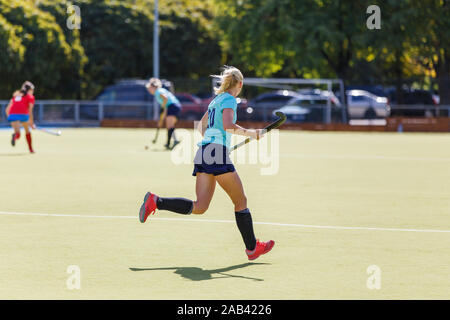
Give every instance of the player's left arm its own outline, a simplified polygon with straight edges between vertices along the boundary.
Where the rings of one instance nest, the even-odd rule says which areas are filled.
[[[33,113],[34,103],[31,103],[30,101],[29,106],[29,124],[31,128],[35,129],[34,118]]]
[[[160,95],[163,101],[162,105],[161,107],[165,110],[167,106],[168,102],[168,97],[165,95],[161,93]]]
[[[250,137],[257,140],[263,135],[264,131],[263,129],[247,129],[240,126],[234,123],[233,124],[234,110],[231,108],[225,108],[222,113],[223,125],[224,130],[232,134],[242,135],[243,136]]]
[[[167,114],[167,107],[168,99],[164,94],[160,94],[161,98],[162,98],[163,102],[161,106],[161,107],[163,110],[163,111],[160,116],[159,125],[161,127],[165,118]]]

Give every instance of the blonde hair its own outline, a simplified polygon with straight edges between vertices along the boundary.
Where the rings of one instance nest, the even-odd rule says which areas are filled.
[[[219,80],[220,86],[219,88],[214,88],[216,95],[226,92],[231,89],[238,85],[241,82],[243,82],[243,76],[240,70],[232,66],[224,66],[220,75],[212,75],[210,76]]]
[[[151,78],[147,84],[146,86],[148,87],[151,86],[158,88],[161,88],[162,87],[162,83],[160,79],[156,78]]]

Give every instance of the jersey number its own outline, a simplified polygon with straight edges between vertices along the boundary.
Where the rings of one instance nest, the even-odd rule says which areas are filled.
[[[208,127],[206,128],[209,128],[213,127],[214,123],[215,113],[215,109],[209,109],[208,112]]]

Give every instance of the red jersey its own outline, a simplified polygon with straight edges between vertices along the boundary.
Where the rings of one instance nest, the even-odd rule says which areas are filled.
[[[29,94],[23,96],[19,94],[11,99],[12,104],[10,110],[9,114],[24,114],[28,115],[29,113],[29,105],[30,103],[34,105],[35,101],[35,97],[33,95]]]

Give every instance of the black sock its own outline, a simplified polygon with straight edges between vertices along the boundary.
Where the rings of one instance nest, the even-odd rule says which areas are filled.
[[[170,145],[170,142],[175,129],[176,128],[172,128],[168,129],[168,136],[167,145]]]
[[[161,210],[166,210],[181,214],[185,214],[186,215],[191,214],[193,207],[193,201],[183,198],[164,198],[158,197],[158,199],[156,203],[158,209]]]
[[[255,249],[256,245],[256,240],[253,229],[253,226],[251,214],[248,208],[241,211],[235,212],[235,216],[237,225],[244,241],[247,250],[251,251]]]
[[[177,140],[175,133],[175,128],[173,128],[173,131],[172,136],[174,140],[174,141],[178,141]]]

